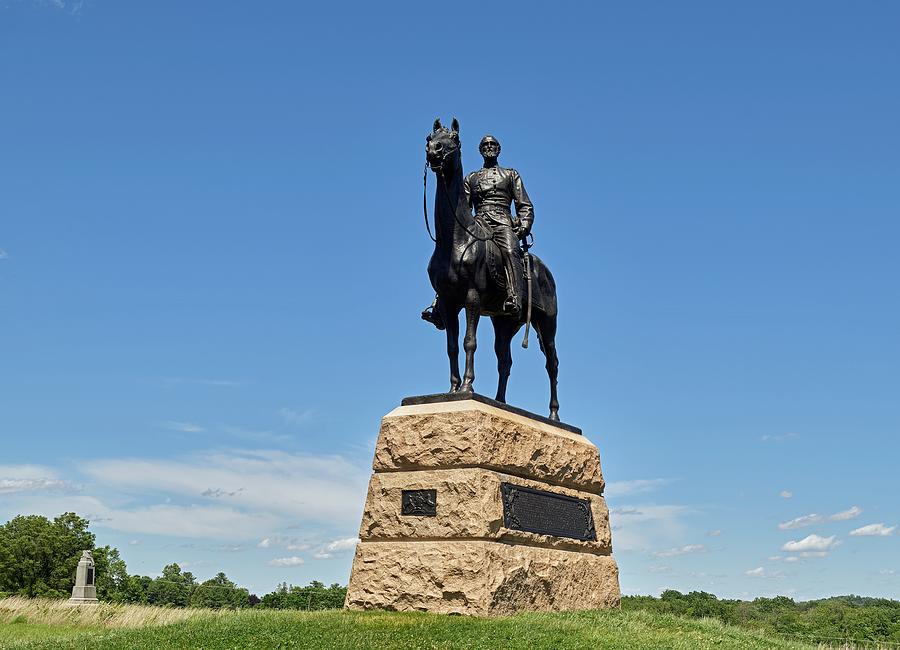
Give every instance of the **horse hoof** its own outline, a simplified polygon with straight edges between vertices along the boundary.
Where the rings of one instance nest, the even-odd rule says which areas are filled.
[[[470,384],[463,384],[458,390],[457,392],[469,394],[473,394],[474,392],[473,386]]]
[[[559,415],[557,410],[556,412],[555,410],[550,412],[549,419],[553,421],[560,421]]]

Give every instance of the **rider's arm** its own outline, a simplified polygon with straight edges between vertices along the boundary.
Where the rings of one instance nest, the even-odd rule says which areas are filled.
[[[519,174],[515,169],[511,169],[512,179],[511,177],[513,198],[515,203],[516,214],[523,230],[522,235],[526,235],[530,232],[534,219],[534,213],[533,206],[524,187],[522,180]]]

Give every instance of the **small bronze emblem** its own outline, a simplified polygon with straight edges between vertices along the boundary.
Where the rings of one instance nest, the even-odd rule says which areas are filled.
[[[402,505],[401,514],[405,516],[436,516],[436,489],[427,489],[423,490],[402,490]]]

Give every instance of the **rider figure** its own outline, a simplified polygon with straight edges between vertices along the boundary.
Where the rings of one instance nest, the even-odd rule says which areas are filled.
[[[534,219],[533,206],[526,192],[519,173],[515,169],[499,167],[498,160],[501,147],[499,141],[493,135],[485,135],[478,146],[484,161],[482,168],[465,176],[464,189],[469,206],[474,209],[476,219],[490,230],[492,239],[501,251],[506,273],[507,296],[502,309],[505,314],[517,316],[520,312],[521,304],[517,289],[523,276],[521,252],[517,240],[524,239],[530,232]],[[443,324],[436,309],[437,296],[431,306],[421,313],[423,318],[443,330]],[[511,214],[510,205],[515,202],[515,216]]]

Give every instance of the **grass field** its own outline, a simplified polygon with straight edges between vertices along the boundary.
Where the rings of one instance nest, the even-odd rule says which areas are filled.
[[[70,608],[57,601],[0,600],[0,648],[116,649],[246,649],[289,648],[327,650],[373,649],[409,650],[428,649],[504,650],[508,649],[561,650],[702,650],[807,649],[813,647],[769,638],[707,620],[692,620],[640,611],[587,612],[550,614],[525,614],[493,620],[433,615],[378,612],[356,613],[338,611],[310,612],[251,610],[218,613],[204,610],[178,610],[148,607],[106,605]]]

